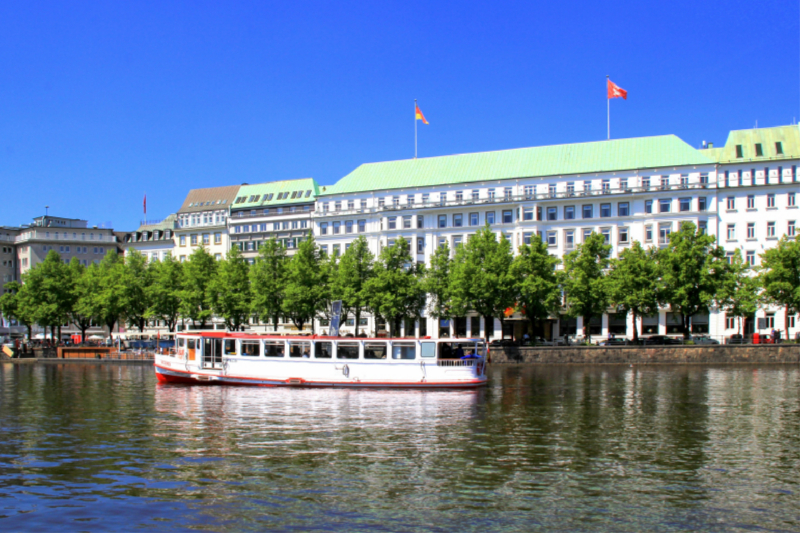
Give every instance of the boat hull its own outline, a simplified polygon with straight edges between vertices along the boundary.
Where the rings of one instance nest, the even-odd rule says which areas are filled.
[[[353,380],[314,380],[299,378],[273,379],[266,377],[256,377],[227,375],[197,371],[186,371],[155,364],[156,377],[160,383],[167,383],[261,386],[274,387],[323,387],[346,388],[449,388],[466,389],[484,386],[487,380],[485,376],[480,376],[473,379],[445,380],[395,381]]]

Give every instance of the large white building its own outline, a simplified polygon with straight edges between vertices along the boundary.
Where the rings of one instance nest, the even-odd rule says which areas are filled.
[[[797,126],[732,132],[725,148],[697,150],[673,135],[519,149],[365,164],[319,194],[313,219],[315,235],[324,252],[340,255],[358,235],[365,235],[375,255],[402,235],[411,244],[417,260],[428,263],[436,247],[447,241],[452,251],[486,223],[509,239],[515,251],[536,232],[548,243],[552,254],[562,258],[593,232],[604,234],[615,255],[636,240],[647,246],[664,246],[682,221],[691,221],[715,237],[727,250],[735,246],[756,254],[775,243],[782,234],[794,235],[793,200],[797,188],[795,164],[800,156],[800,132]],[[405,326],[404,335],[443,334],[500,336],[500,322],[496,318],[488,322],[477,316],[470,316],[443,324],[429,318]],[[609,313],[588,325],[594,335],[632,335],[632,318]],[[693,332],[724,336],[736,332],[726,326],[725,313],[714,309],[709,315],[692,317]],[[676,333],[679,323],[667,308],[656,316],[640,318],[640,333]],[[571,319],[555,316],[546,329],[547,337],[573,333],[583,328],[582,318]],[[506,333],[520,336],[524,321],[509,320]],[[728,240],[728,225],[741,226],[740,241]],[[384,328],[367,317],[367,331],[374,333]],[[730,196],[740,208],[738,214],[727,207]],[[746,145],[753,157],[735,157]],[[745,207],[752,201],[764,208]],[[779,217],[777,209],[786,208]]]
[[[188,260],[189,256],[201,245],[218,260],[225,256],[230,247],[230,243],[228,233],[227,220],[231,204],[237,195],[240,185],[228,186],[190,190],[181,208],[177,213],[177,226],[174,232],[174,239],[175,243],[173,257],[182,262]]]

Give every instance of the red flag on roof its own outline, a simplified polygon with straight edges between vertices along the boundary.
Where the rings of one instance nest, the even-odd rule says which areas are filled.
[[[146,193],[145,193],[143,201],[143,207],[144,213],[146,216]]]
[[[621,88],[614,83],[609,80],[607,80],[608,99],[616,98],[620,98],[627,99],[627,91]]]

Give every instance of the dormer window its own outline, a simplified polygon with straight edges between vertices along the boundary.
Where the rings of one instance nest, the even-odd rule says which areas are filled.
[[[736,145],[736,158],[743,158],[743,146],[741,145]]]
[[[782,142],[775,142],[775,149],[776,155],[783,155]]]
[[[755,146],[755,151],[756,157],[762,157],[763,155],[763,151],[762,144],[760,143],[756,143]]]

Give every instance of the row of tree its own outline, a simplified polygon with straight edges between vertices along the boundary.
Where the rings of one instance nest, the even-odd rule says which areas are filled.
[[[43,262],[23,274],[22,283],[10,282],[0,300],[0,311],[30,328],[34,323],[54,330],[71,321],[84,333],[95,322],[112,329],[119,321],[143,330],[149,320],[163,320],[171,331],[181,319],[203,328],[216,314],[233,331],[242,329],[253,319],[278,326],[280,319],[288,319],[299,329],[319,318],[330,318],[333,301],[342,301],[342,321],[353,316],[357,335],[361,316],[368,312],[386,322],[392,333],[398,333],[403,320],[419,318],[426,307],[430,317],[448,320],[475,312],[484,317],[498,317],[502,323],[511,311],[518,310],[529,320],[533,331],[540,331],[544,320],[560,314],[583,317],[585,325],[611,309],[636,317],[649,316],[666,306],[681,317],[683,335],[690,335],[690,317],[716,307],[735,317],[752,316],[760,304],[785,306],[787,331],[789,314],[800,308],[800,242],[785,239],[763,254],[757,272],[744,261],[738,251],[727,257],[714,238],[699,231],[692,223],[685,223],[664,248],[644,248],[637,242],[612,259],[611,248],[600,234],[593,234],[560,262],[536,235],[514,256],[509,242],[485,227],[452,253],[446,245],[436,250],[428,267],[413,260],[408,242],[401,238],[374,257],[363,236],[353,241],[341,257],[325,256],[310,235],[290,258],[278,240],[265,242],[252,266],[235,247],[219,262],[200,246],[184,264],[171,259],[149,262],[135,250],[123,259],[110,252],[100,263],[84,267],[75,258],[68,265],[52,250]]]

